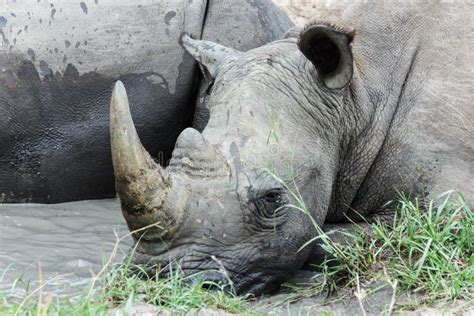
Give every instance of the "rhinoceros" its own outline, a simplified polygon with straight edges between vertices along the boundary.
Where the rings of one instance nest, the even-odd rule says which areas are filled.
[[[200,118],[205,111],[197,111],[197,119],[193,125],[193,116],[200,78],[194,59],[179,45],[180,36],[184,31],[196,38],[209,39],[243,50],[254,48],[277,39],[293,25],[289,18],[269,0],[152,0],[124,1],[106,0],[84,1],[8,1],[1,5],[0,18],[0,164],[0,202],[36,202],[51,203],[85,199],[110,197],[114,195],[114,185],[108,129],[108,108],[111,90],[115,81],[121,80],[127,85],[133,106],[132,112],[144,146],[164,165],[169,159],[177,137],[184,128],[191,126],[199,127]]]
[[[237,293],[261,293],[273,290],[302,266],[322,255],[318,244],[303,245],[316,235],[312,220],[320,227],[344,226],[353,221],[387,219],[394,213],[393,202],[401,191],[412,197],[430,198],[444,191],[454,189],[462,191],[471,203],[474,197],[473,68],[472,4],[467,2],[411,2],[403,5],[380,2],[348,6],[340,21],[313,21],[303,28],[290,30],[282,39],[245,52],[234,50],[209,41],[196,40],[184,34],[182,44],[199,63],[209,85],[201,99],[209,109],[209,118],[203,132],[188,127],[179,136],[169,165],[166,169],[157,164],[141,145],[130,115],[125,87],[120,81],[115,85],[111,103],[111,144],[116,183],[123,213],[137,244],[133,259],[135,263],[150,268],[161,266],[164,275],[168,261],[178,262],[186,275],[203,271],[204,278],[217,282],[230,278]]]

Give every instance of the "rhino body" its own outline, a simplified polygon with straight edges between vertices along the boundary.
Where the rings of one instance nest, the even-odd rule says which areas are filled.
[[[163,0],[117,1],[113,0],[79,1],[32,1],[6,1],[0,13],[0,159],[0,202],[59,202],[83,199],[109,197],[115,195],[108,128],[108,107],[111,89],[116,80],[121,80],[127,85],[133,106],[132,113],[145,146],[157,160],[164,164],[169,160],[176,138],[182,130],[192,124],[199,77],[199,72],[194,60],[179,44],[180,35],[185,32],[196,38],[210,39],[243,50],[254,48],[279,38],[293,24],[271,1],[177,0]]]
[[[246,52],[239,52],[212,42],[195,40],[188,36],[183,36],[183,46],[199,61],[208,86],[201,95],[201,102],[207,105],[210,115],[203,132],[191,128],[185,129],[178,138],[169,167],[165,169],[157,165],[141,146],[128,111],[126,91],[121,83],[116,83],[111,104],[112,153],[117,187],[124,215],[137,243],[134,262],[149,267],[164,266],[171,260],[178,261],[186,275],[205,270],[206,279],[218,282],[230,278],[237,292],[257,294],[274,289],[306,263],[311,263],[321,255],[319,245],[315,242],[308,247],[300,248],[316,234],[312,220],[319,226],[344,225],[351,221],[361,221],[360,214],[369,220],[390,218],[399,191],[413,197],[431,197],[450,189],[462,190],[471,203],[474,197],[473,76],[473,60],[472,4],[465,2],[433,3],[412,1],[401,6],[397,3],[381,2],[352,5],[339,21],[314,21],[301,30],[292,30],[282,39]],[[160,225],[142,229],[155,223]]]

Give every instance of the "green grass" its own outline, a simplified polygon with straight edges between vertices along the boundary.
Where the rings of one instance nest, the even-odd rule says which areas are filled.
[[[245,310],[244,299],[226,291],[218,285],[213,283],[211,284],[217,288],[211,291],[206,290],[206,286],[212,283],[204,281],[199,281],[199,274],[193,275],[197,281],[193,282],[188,282],[190,277],[184,277],[181,271],[177,265],[171,270],[169,278],[149,278],[145,272],[140,270],[130,273],[130,270],[122,265],[106,275],[105,282],[104,294],[108,302],[112,305],[116,305],[125,304],[133,300],[151,304],[178,312],[186,312],[193,309],[208,308],[222,309],[236,313],[243,313]]]
[[[245,299],[225,292],[221,289],[210,291],[204,288],[205,282],[188,282],[188,278],[183,276],[178,267],[166,278],[148,278],[145,273],[136,270],[132,273],[130,268],[126,263],[114,267],[103,276],[101,290],[88,293],[75,300],[47,298],[40,300],[38,295],[32,296],[26,301],[13,304],[9,304],[7,296],[0,296],[0,315],[10,314],[17,315],[106,315],[108,310],[115,307],[122,307],[125,311],[130,307],[132,302],[140,302],[154,305],[166,309],[172,310],[176,313],[185,313],[189,311],[204,308],[222,309],[234,313],[246,313]]]
[[[316,289],[332,291],[343,288],[357,288],[361,282],[365,284],[376,283],[381,280],[386,280],[399,291],[419,294],[422,302],[431,303],[457,299],[474,300],[474,214],[461,193],[448,192],[423,207],[418,200],[411,201],[401,194],[394,219],[390,222],[378,222],[368,225],[368,229],[361,229],[352,234],[346,232],[350,244],[335,244],[318,228],[321,233],[319,239],[325,250],[331,255],[318,267],[323,271],[323,283]]]
[[[395,211],[395,216],[391,222],[378,221],[372,224],[364,223],[352,233],[344,232],[349,243],[339,244],[331,240],[330,235],[335,232],[324,232],[313,219],[296,183],[293,169],[290,163],[285,179],[268,166],[263,168],[286,188],[296,203],[286,206],[305,213],[311,221],[316,231],[317,236],[305,244],[302,249],[314,242],[319,242],[328,254],[326,260],[316,267],[323,273],[317,273],[318,281],[310,287],[301,288],[290,285],[296,294],[288,297],[287,302],[327,292],[332,293],[338,290],[349,289],[356,293],[361,293],[360,284],[364,283],[370,293],[385,287],[380,285],[380,279],[393,288],[394,297],[402,292],[417,295],[418,303],[431,303],[461,299],[474,302],[474,214],[461,192],[449,191],[430,201],[422,204],[419,199],[410,200],[401,193]]]
[[[158,278],[158,272],[154,277],[150,277],[138,267],[132,266],[127,262],[113,266],[109,264],[112,260],[108,260],[103,269],[91,283],[89,290],[78,298],[74,299],[55,298],[42,293],[42,286],[27,292],[21,302],[17,300],[13,303],[8,295],[0,292],[0,315],[106,315],[111,308],[120,307],[126,312],[133,302],[138,302],[150,304],[181,314],[185,314],[190,311],[204,308],[219,309],[234,313],[249,314],[248,307],[245,303],[245,298],[238,297],[215,284],[211,284],[217,289],[211,291],[204,289],[209,282],[199,281],[199,273],[185,278],[177,264],[167,278]],[[191,277],[195,277],[194,282],[189,282]],[[22,284],[21,280],[15,283]]]

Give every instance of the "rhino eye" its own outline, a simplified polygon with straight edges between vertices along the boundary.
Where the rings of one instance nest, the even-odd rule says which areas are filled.
[[[265,202],[270,203],[280,203],[282,198],[282,193],[280,189],[274,189],[269,191],[268,191],[261,197]]]
[[[255,211],[257,212],[258,216],[253,217],[254,221],[260,227],[266,229],[275,229],[275,227],[283,223],[287,213],[283,211],[283,210],[288,202],[288,198],[285,192],[282,188],[276,188],[268,190],[262,191],[254,197],[253,202],[255,206]]]

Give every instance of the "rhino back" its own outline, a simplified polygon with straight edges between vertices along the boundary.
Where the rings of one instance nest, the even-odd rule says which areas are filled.
[[[179,44],[180,35],[185,32],[196,38],[203,36],[237,43],[240,49],[256,47],[281,36],[292,23],[269,1],[253,3],[243,0],[234,1],[214,0],[143,0],[128,2],[110,0],[41,2],[31,1],[8,2],[0,20],[1,37],[0,58],[0,129],[0,202],[55,202],[114,196],[113,172],[110,155],[108,116],[111,88],[116,80],[122,80],[127,88],[133,117],[140,137],[147,150],[163,164],[168,160],[178,134],[192,122],[197,71],[194,62]],[[267,12],[276,12],[279,19],[274,21],[259,18]],[[224,23],[223,17],[233,17],[233,21]],[[246,10],[239,10],[239,2]]]
[[[448,190],[458,190],[464,193],[470,201],[474,204],[474,107],[472,101],[474,97],[474,56],[472,43],[474,43],[474,24],[473,20],[474,4],[470,2],[442,2],[429,6],[424,10],[433,12],[425,23],[416,58],[413,63],[412,70],[406,80],[407,89],[400,97],[401,111],[393,123],[393,130],[388,141],[400,144],[400,160],[409,153],[412,158],[402,172],[417,172],[417,177],[411,177],[411,191],[432,197]]]
[[[413,1],[402,4],[384,2],[354,6],[347,9],[345,19],[352,22],[358,31],[354,43],[354,54],[359,67],[363,69],[363,76],[376,111],[371,130],[361,143],[365,144],[363,164],[370,166],[352,202],[352,208],[362,210],[380,208],[389,200],[398,198],[394,188],[409,195],[433,197],[447,190],[455,189],[464,192],[470,200],[474,199],[473,183],[474,165],[474,109],[472,105],[474,72],[472,43],[474,39],[472,16],[473,4],[469,2],[454,2],[432,3],[424,1]]]
[[[203,32],[202,39],[211,40],[225,46],[233,48],[242,51],[246,51],[263,45],[278,39],[290,28],[295,25],[282,10],[281,10],[270,0],[210,0]]]

